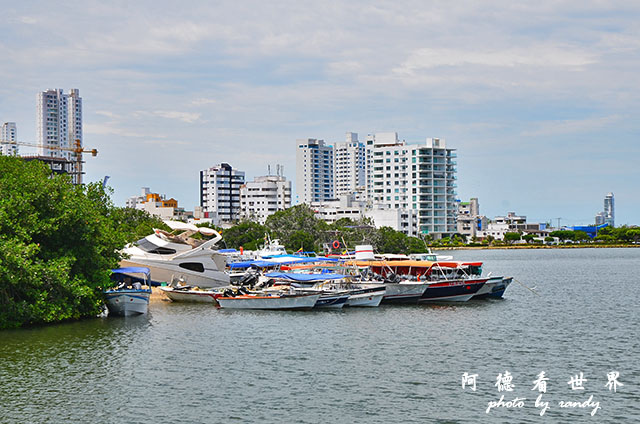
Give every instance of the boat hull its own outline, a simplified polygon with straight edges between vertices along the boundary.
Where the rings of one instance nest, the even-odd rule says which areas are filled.
[[[210,303],[217,304],[217,301],[215,299],[216,292],[211,291],[197,290],[177,290],[171,287],[159,287],[163,292],[171,301],[176,302],[205,303]]]
[[[427,288],[419,300],[420,303],[425,302],[462,302],[467,301],[473,297],[483,286],[489,278],[483,278],[481,279],[473,279],[457,280],[434,282]]]
[[[223,271],[208,269],[203,273],[182,268],[176,262],[175,264],[169,261],[163,261],[140,257],[126,259],[121,261],[121,266],[126,267],[135,266],[137,267],[142,266],[150,269],[152,285],[158,286],[165,282],[172,282],[174,278],[181,278],[190,285],[209,288],[214,288],[228,286],[230,282],[229,276]]]
[[[318,294],[306,294],[296,295],[274,296],[244,295],[233,297],[218,297],[217,300],[220,307],[226,309],[250,309],[273,310],[308,309],[313,308],[321,295],[319,292]]]
[[[340,309],[344,306],[349,298],[349,294],[336,295],[332,295],[322,294],[314,306],[314,308]]]
[[[415,283],[412,282],[408,283],[385,283],[385,294],[381,303],[416,303],[429,286],[429,283]]]
[[[375,307],[379,306],[386,292],[384,285],[383,286],[372,288],[354,289],[350,290],[350,295],[346,302],[346,306],[355,307]]]
[[[149,300],[151,294],[151,290],[110,290],[105,292],[106,301],[107,307],[109,311],[109,315],[122,316],[129,316],[133,315],[146,314],[148,310]]]
[[[488,298],[502,298],[507,287],[512,283],[513,277],[492,277],[485,285],[485,286],[474,295],[474,299],[477,298],[481,299]]]

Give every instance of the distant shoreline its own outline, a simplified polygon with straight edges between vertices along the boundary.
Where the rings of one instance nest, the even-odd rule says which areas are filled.
[[[473,250],[496,249],[579,249],[602,248],[640,248],[640,245],[627,245],[623,244],[607,245],[576,244],[573,245],[523,245],[501,246],[466,246],[444,247],[432,247],[432,251],[447,250]]]

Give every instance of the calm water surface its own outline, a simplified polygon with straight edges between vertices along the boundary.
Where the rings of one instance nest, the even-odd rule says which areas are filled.
[[[226,311],[203,305],[152,303],[148,317],[106,318],[25,330],[0,332],[0,423],[206,423],[229,422],[371,423],[484,422],[640,422],[640,356],[638,298],[640,279],[640,249],[577,249],[573,250],[502,250],[453,252],[455,259],[483,260],[485,273],[512,275],[524,285],[535,288],[538,296],[514,281],[503,300],[473,301],[458,305],[393,306],[339,311]],[[543,400],[549,401],[551,407],[542,418],[534,404],[533,382],[542,370],[549,379]],[[505,394],[505,401],[518,397],[527,398],[522,409],[495,409],[486,415],[487,404]],[[560,409],[558,401],[585,401],[591,396],[601,404],[595,416],[590,415],[592,408]],[[496,377],[507,370],[513,377],[514,392],[497,392]],[[619,371],[622,385],[615,394],[605,387],[608,371]],[[461,388],[462,373],[477,374],[477,392]],[[568,379],[582,371],[586,380],[583,391],[571,390]]]

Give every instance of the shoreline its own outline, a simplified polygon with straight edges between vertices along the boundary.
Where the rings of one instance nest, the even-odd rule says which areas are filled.
[[[503,249],[507,250],[518,249],[586,249],[609,248],[640,248],[640,245],[622,245],[618,244],[614,245],[598,245],[577,244],[573,245],[522,245],[500,246],[464,246],[442,247],[430,247],[434,251],[438,251],[443,250],[447,251],[454,250],[474,250],[497,249]]]

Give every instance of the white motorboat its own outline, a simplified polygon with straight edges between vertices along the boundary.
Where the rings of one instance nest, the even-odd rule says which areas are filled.
[[[151,294],[150,277],[150,269],[143,267],[129,267],[111,270],[119,284],[117,288],[106,290],[104,292],[109,315],[128,316],[140,314],[146,314],[148,310],[149,300]],[[144,277],[133,279],[130,274],[140,274]]]
[[[267,310],[288,309],[309,309],[314,307],[321,295],[320,293],[277,293],[259,293],[241,294],[234,296],[218,295],[216,298],[221,308],[230,309],[262,309]]]
[[[175,231],[183,231],[179,234],[170,233],[155,228],[154,233],[126,247],[123,251],[125,258],[121,262],[121,266],[141,266],[148,267],[151,272],[151,280],[153,284],[159,285],[163,282],[167,282],[179,277],[193,285],[203,288],[220,287],[229,285],[230,280],[229,275],[225,273],[226,260],[224,256],[217,253],[211,249],[222,237],[215,230],[175,221],[164,221],[167,225]],[[207,236],[213,236],[208,240],[196,240],[190,236],[198,232]]]

